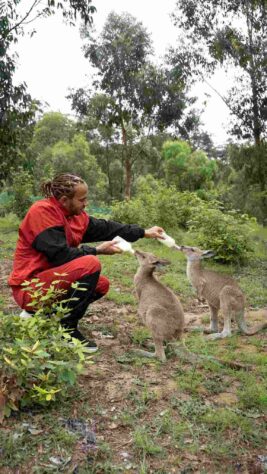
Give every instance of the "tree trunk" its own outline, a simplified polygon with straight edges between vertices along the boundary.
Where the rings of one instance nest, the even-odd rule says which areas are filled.
[[[127,155],[127,137],[126,130],[124,126],[124,124],[122,124],[122,142],[124,147],[125,163],[125,200],[129,200],[131,196],[131,161]]]
[[[253,134],[256,147],[259,146],[261,142],[261,127],[260,114],[258,100],[258,93],[256,77],[257,72],[254,60],[253,34],[253,28],[252,24],[253,20],[253,13],[252,6],[250,11],[249,1],[246,1],[246,7],[247,25],[249,42],[250,64],[250,68],[249,73],[251,81],[252,99],[253,123]]]

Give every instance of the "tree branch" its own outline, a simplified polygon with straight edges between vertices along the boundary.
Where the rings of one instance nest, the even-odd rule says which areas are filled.
[[[19,27],[28,17],[31,13],[34,8],[40,3],[41,3],[41,0],[34,0],[33,4],[32,5],[28,11],[25,15],[19,22],[9,29],[3,37],[4,38],[6,38],[11,32],[12,31]]]
[[[226,105],[230,111],[234,116],[237,116],[236,112],[234,110],[229,104],[229,103],[214,87],[210,84],[209,83],[205,78],[203,78],[204,82],[221,98]],[[238,126],[239,130],[242,136],[242,130],[240,126]]]

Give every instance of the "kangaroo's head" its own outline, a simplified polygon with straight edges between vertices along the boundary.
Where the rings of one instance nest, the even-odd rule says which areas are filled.
[[[180,251],[184,253],[189,261],[195,261],[200,260],[204,258],[209,258],[214,256],[216,254],[211,250],[202,250],[196,247],[184,246],[180,246],[176,245],[175,248]]]
[[[160,268],[169,264],[171,263],[168,260],[160,258],[150,253],[141,251],[136,249],[135,254],[140,266],[141,267],[153,270],[157,268]]]

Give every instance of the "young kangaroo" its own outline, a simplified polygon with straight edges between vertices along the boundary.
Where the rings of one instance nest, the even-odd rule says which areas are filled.
[[[196,290],[199,298],[206,298],[210,309],[210,328],[208,332],[213,333],[208,338],[213,339],[224,338],[231,335],[231,318],[235,318],[239,328],[244,334],[249,335],[255,334],[262,329],[267,328],[267,322],[254,328],[248,329],[246,323],[244,314],[245,302],[245,297],[237,282],[232,277],[208,270],[202,268],[201,259],[212,257],[214,254],[211,250],[203,251],[195,247],[180,246],[176,245],[175,248],[183,252],[187,258],[187,276],[192,285]],[[220,307],[224,318],[224,327],[222,332],[218,332],[218,314]]]
[[[181,338],[184,327],[184,316],[183,309],[178,298],[172,291],[157,280],[153,273],[157,267],[169,264],[167,260],[160,259],[152,254],[136,250],[135,253],[139,263],[139,268],[134,278],[134,282],[136,291],[139,301],[138,313],[142,321],[151,331],[155,347],[155,353],[153,354],[141,350],[142,355],[158,357],[162,362],[166,361],[166,357],[164,349],[163,342]]]

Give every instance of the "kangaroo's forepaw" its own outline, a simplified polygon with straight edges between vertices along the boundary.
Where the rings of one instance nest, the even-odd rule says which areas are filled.
[[[225,331],[220,332],[222,333],[217,333],[211,334],[207,336],[207,340],[213,340],[225,338],[231,336],[231,332]]]

